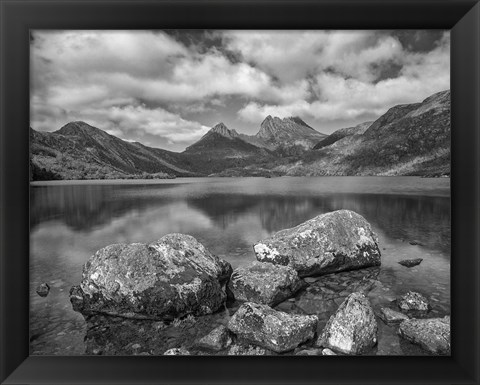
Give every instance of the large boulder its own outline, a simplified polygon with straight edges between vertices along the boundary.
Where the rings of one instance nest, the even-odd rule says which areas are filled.
[[[349,210],[339,210],[318,216],[293,228],[283,230],[278,232],[271,237],[255,244],[254,249],[257,259],[262,262],[269,262],[280,265],[290,265],[302,276],[317,275],[372,266],[380,265],[381,254],[378,245],[378,240],[370,225],[361,215]]]
[[[263,263],[255,261],[245,266],[237,268],[233,273],[229,282],[228,286],[237,301],[251,302],[273,306],[281,302],[290,297],[304,285],[295,270],[288,266],[274,265],[270,263]]]
[[[334,314],[330,318],[322,333],[315,344],[320,347],[329,348],[336,352],[353,355],[365,353],[373,347],[377,342],[377,337],[378,325],[373,310],[369,301],[362,293],[356,292],[349,295]]]
[[[274,310],[266,305],[245,302],[237,311],[229,321],[228,328],[240,338],[259,346],[269,349],[278,353],[292,350],[300,344],[314,337],[318,320],[316,316],[293,315]]]
[[[156,319],[169,320],[189,314],[202,315],[213,313],[225,303],[226,298],[225,287],[232,270],[230,265],[213,255],[193,237],[181,234],[169,234],[150,244],[135,243],[131,244],[116,244],[108,246],[96,252],[85,265],[83,271],[83,278],[80,285],[71,288],[70,297],[74,310],[86,315],[101,313],[139,319]]]
[[[450,355],[451,350],[450,331],[450,317],[448,316],[443,318],[421,319],[411,319],[403,321],[400,325],[398,332],[400,336],[411,342],[419,345],[424,349],[434,354],[443,355]]]

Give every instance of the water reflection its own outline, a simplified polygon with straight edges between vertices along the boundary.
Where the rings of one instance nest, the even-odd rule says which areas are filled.
[[[394,295],[407,286],[422,291],[434,299],[437,313],[448,313],[450,306],[450,205],[448,180],[412,178],[330,178],[283,178],[271,179],[257,178],[184,180],[170,181],[159,184],[60,184],[31,187],[31,330],[34,337],[32,350],[38,354],[78,354],[86,351],[82,342],[78,350],[66,340],[68,335],[77,335],[80,341],[85,327],[78,315],[72,311],[68,299],[68,288],[80,281],[82,266],[95,251],[108,244],[123,242],[150,242],[168,233],[179,232],[194,235],[214,253],[228,260],[235,267],[254,259],[251,244],[281,229],[294,226],[319,214],[338,209],[351,209],[363,215],[373,226],[379,237],[382,250],[382,265],[379,278]],[[44,299],[34,294],[34,287],[44,281],[57,283],[48,298]],[[420,266],[410,269],[398,265],[397,260],[419,256],[425,259]],[[421,244],[414,246],[409,244],[413,239]]]

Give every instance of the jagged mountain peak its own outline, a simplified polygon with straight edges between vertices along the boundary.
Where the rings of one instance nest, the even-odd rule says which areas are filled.
[[[233,129],[229,129],[223,122],[221,122],[217,124],[207,132],[208,133],[203,136],[205,137],[213,133],[215,133],[225,137],[231,139],[239,137],[239,135],[237,131]]]
[[[315,136],[324,137],[325,135],[318,132],[303,121],[300,117],[296,116],[287,117],[282,119],[278,117],[273,117],[269,114],[261,124],[259,132],[256,135],[257,138],[268,140],[283,138],[283,139],[296,140],[303,139],[306,137]]]
[[[310,125],[309,125],[302,119],[298,116],[291,116],[287,118],[285,118],[300,125],[313,129]]]

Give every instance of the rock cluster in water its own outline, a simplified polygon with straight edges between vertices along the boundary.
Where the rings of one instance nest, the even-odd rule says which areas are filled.
[[[169,234],[150,244],[118,244],[105,247],[93,255],[84,267],[82,282],[71,289],[70,298],[74,309],[86,317],[88,325],[86,341],[88,354],[184,355],[199,354],[258,355],[292,354],[301,355],[349,355],[368,354],[377,343],[378,326],[372,304],[366,295],[380,284],[376,279],[380,257],[377,238],[366,219],[351,211],[341,210],[319,216],[294,228],[281,231],[268,239],[255,244],[254,249],[258,260],[233,271],[229,264],[213,255],[193,237],[181,234]],[[450,345],[450,326],[446,319],[414,319],[405,314],[415,311],[429,312],[429,302],[419,293],[409,292],[392,302],[399,309],[381,308],[378,316],[388,324],[399,324],[398,335],[434,354],[448,354]],[[349,276],[343,281],[335,280],[335,275],[350,270]],[[297,302],[291,298],[301,289],[303,294]]]

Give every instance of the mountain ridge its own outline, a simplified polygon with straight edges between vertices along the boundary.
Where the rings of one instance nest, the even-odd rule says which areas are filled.
[[[450,175],[450,91],[446,90],[430,96],[421,102],[394,106],[373,122],[365,122],[353,127],[342,128],[329,135],[322,134],[311,127],[299,117],[294,116],[285,118],[266,116],[256,135],[246,135],[229,128],[222,122],[215,125],[197,141],[180,153],[146,146],[141,143],[125,141],[98,128],[81,121],[70,122],[54,132],[41,132],[30,129],[32,179],[101,179],[106,178],[198,176],[218,175],[223,176],[243,176],[248,175],[263,176],[298,175],[314,176],[329,175]]]

